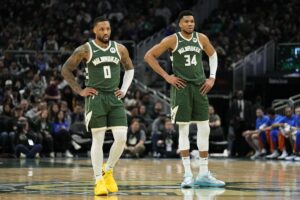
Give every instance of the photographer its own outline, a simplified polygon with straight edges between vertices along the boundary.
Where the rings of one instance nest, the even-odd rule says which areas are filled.
[[[15,150],[17,158],[18,157],[23,157],[30,158],[39,157],[39,153],[40,153],[42,149],[42,145],[38,142],[38,137],[31,130],[30,132],[29,124],[27,118],[21,116],[18,120],[16,128],[16,133],[17,133]]]
[[[165,120],[164,129],[161,134],[159,134],[157,139],[156,148],[158,150],[158,154],[157,157],[176,158],[180,157],[179,156],[178,143],[178,134],[175,129],[174,126],[169,118],[168,118]]]

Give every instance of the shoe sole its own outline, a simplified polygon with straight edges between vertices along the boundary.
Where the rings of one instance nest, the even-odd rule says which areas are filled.
[[[225,187],[225,185],[218,185],[207,183],[199,183],[201,184],[197,183],[194,183],[194,186],[197,187]]]
[[[193,184],[191,185],[181,185],[181,188],[193,188],[194,185]]]

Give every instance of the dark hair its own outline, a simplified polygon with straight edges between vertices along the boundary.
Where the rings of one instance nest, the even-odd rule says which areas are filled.
[[[105,21],[109,21],[106,17],[102,16],[98,16],[100,17],[96,17],[93,22],[93,26],[97,25],[97,23]]]
[[[268,108],[267,110],[267,114],[274,115],[275,115],[275,111],[274,108]]]
[[[178,16],[178,22],[185,16],[193,16],[194,18],[194,15],[192,11],[190,10],[184,10],[180,12]]]

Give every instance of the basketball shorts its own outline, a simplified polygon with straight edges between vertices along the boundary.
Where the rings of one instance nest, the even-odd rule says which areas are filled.
[[[202,95],[200,92],[200,87],[202,86],[191,84],[187,84],[185,88],[181,89],[176,89],[176,88],[172,86],[171,89],[171,118],[173,123],[182,123],[191,122],[204,121],[208,120],[208,109],[209,103],[207,95]]]

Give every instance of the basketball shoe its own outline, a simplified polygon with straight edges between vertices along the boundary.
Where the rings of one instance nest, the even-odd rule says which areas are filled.
[[[192,188],[193,186],[194,181],[192,176],[184,176],[184,179],[181,184],[181,188]]]
[[[116,182],[113,176],[113,169],[107,170],[106,172],[106,164],[103,164],[102,170],[103,172],[103,176],[107,190],[109,191],[107,192],[115,193],[113,192],[118,192],[118,187]]]
[[[103,195],[107,195],[108,193],[108,191],[105,184],[104,178],[103,178],[99,180],[98,180],[95,185],[94,190],[94,195],[96,196]]]
[[[225,186],[225,182],[219,180],[212,176],[211,172],[209,170],[207,173],[200,175],[197,176],[194,183],[195,186],[199,186],[202,187],[200,186],[209,187],[223,187]]]

